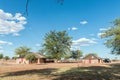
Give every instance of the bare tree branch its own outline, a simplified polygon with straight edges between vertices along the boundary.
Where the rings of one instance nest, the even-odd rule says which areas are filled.
[[[28,17],[28,7],[30,0],[26,0],[26,4],[25,13]],[[57,3],[61,3],[59,4],[63,5],[64,0],[57,0]]]
[[[28,5],[30,0],[26,0],[26,13],[28,17]]]

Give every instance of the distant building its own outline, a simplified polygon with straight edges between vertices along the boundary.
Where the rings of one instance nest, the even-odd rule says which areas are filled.
[[[82,62],[82,63],[86,63],[84,64],[89,63],[102,63],[102,58],[101,58],[94,54],[88,54],[87,56],[83,57]]]
[[[45,63],[46,61],[45,55],[44,57],[43,55],[36,53],[30,53],[33,54],[37,59],[37,60],[33,62],[38,64],[42,63]],[[17,64],[29,64],[30,62],[31,61],[24,59],[26,58],[17,58],[16,61]]]

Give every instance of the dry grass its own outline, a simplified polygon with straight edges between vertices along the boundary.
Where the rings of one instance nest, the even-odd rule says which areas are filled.
[[[79,66],[77,63],[60,63],[42,64],[38,65],[34,64],[30,65],[24,65],[12,64],[8,63],[10,64],[0,64],[0,80],[120,80],[120,63],[104,64],[80,64],[79,62]]]

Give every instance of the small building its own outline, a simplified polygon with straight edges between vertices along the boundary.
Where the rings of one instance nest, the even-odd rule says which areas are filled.
[[[37,53],[33,53],[33,54],[37,59],[37,64],[44,63],[46,62],[46,60],[45,56]]]
[[[87,63],[91,63],[89,64],[94,63],[102,63],[102,58],[101,58],[94,54],[88,54],[87,56],[83,57],[82,62],[82,63],[86,64]]]
[[[33,62],[38,64],[42,63],[45,63],[46,61],[45,55],[44,57],[43,55],[36,53],[30,53],[33,54],[36,58],[37,59]],[[30,62],[31,61],[24,59],[26,58],[17,58],[16,61],[17,64],[29,64]]]

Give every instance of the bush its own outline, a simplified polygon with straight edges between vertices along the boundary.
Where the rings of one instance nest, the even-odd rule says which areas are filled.
[[[31,63],[37,59],[33,54],[27,54],[25,57],[25,59],[30,61],[30,63]]]
[[[4,58],[5,60],[9,60],[10,59],[9,56],[5,56]]]

